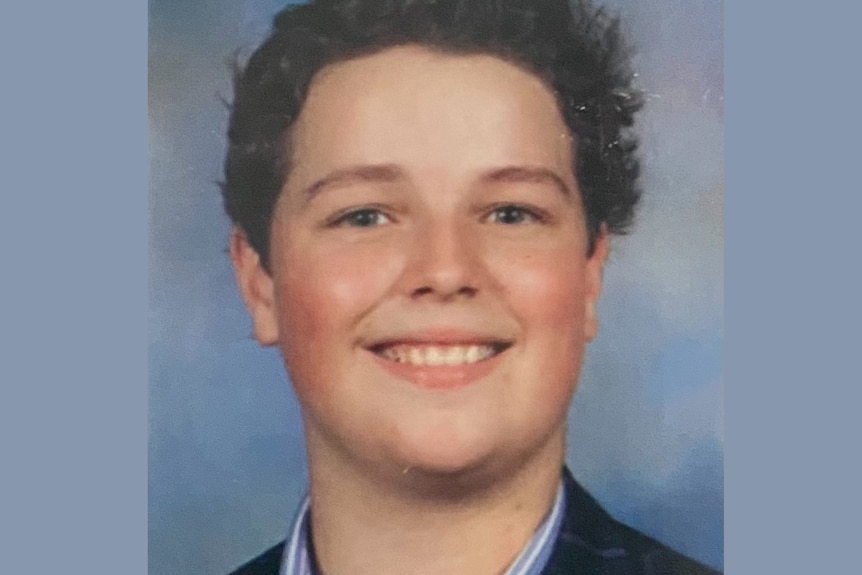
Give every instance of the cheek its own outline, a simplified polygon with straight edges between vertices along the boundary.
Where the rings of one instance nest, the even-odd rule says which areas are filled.
[[[299,247],[283,255],[282,276],[276,279],[279,327],[282,352],[289,364],[292,377],[299,379],[313,379],[319,377],[326,368],[335,368],[351,349],[356,336],[355,328],[386,292],[391,272],[380,265],[380,256],[369,251],[348,250],[303,249]]]
[[[513,267],[510,259],[505,268],[508,272],[505,284],[513,310],[528,330],[537,332],[540,330],[550,337],[557,338],[562,335],[579,333],[583,331],[584,309],[583,257],[575,250],[552,250],[547,252],[528,255],[520,258],[518,264]]]
[[[584,258],[579,250],[555,250],[521,258],[517,273],[511,273],[506,283],[509,304],[522,329],[525,343],[523,361],[518,368],[517,378],[529,383],[518,390],[524,395],[519,399],[526,405],[531,405],[534,412],[544,414],[537,420],[557,421],[563,417],[571,398],[580,368],[585,344],[584,331],[585,317],[583,276],[584,272]]]

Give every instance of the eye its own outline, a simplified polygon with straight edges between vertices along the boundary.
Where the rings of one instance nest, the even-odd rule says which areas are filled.
[[[488,215],[488,220],[493,223],[511,225],[540,222],[544,221],[544,217],[536,210],[515,204],[506,204],[494,208]]]
[[[333,226],[364,227],[373,227],[389,223],[392,221],[388,216],[378,209],[370,208],[363,208],[350,211],[337,217],[332,223]]]

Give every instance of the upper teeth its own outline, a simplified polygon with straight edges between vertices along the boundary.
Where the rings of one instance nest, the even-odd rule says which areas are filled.
[[[443,346],[423,346],[403,345],[399,344],[385,347],[380,354],[389,360],[417,365],[455,365],[475,363],[492,356],[496,352],[491,345]]]

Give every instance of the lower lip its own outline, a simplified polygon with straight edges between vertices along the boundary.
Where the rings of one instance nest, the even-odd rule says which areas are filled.
[[[448,390],[466,387],[480,380],[490,374],[498,365],[505,350],[489,358],[471,364],[451,365],[416,365],[404,362],[397,362],[386,359],[370,351],[375,360],[386,370],[397,378],[408,381],[420,387],[428,389]]]

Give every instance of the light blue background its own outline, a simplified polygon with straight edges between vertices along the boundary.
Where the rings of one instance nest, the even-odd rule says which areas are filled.
[[[150,1],[150,249],[149,542],[151,574],[223,573],[282,538],[305,484],[304,456],[297,407],[276,353],[261,349],[248,337],[250,325],[235,288],[224,248],[228,226],[215,182],[221,178],[227,111],[218,98],[230,98],[228,61],[237,48],[247,55],[264,34],[281,2]],[[712,565],[722,566],[722,470],[723,452],[721,359],[723,304],[723,118],[722,3],[717,1],[658,0],[647,2],[617,0],[608,4],[621,12],[639,53],[636,59],[640,85],[651,95],[641,121],[645,199],[632,237],[617,239],[605,277],[601,334],[591,347],[570,417],[569,462],[577,477],[619,518]]]

